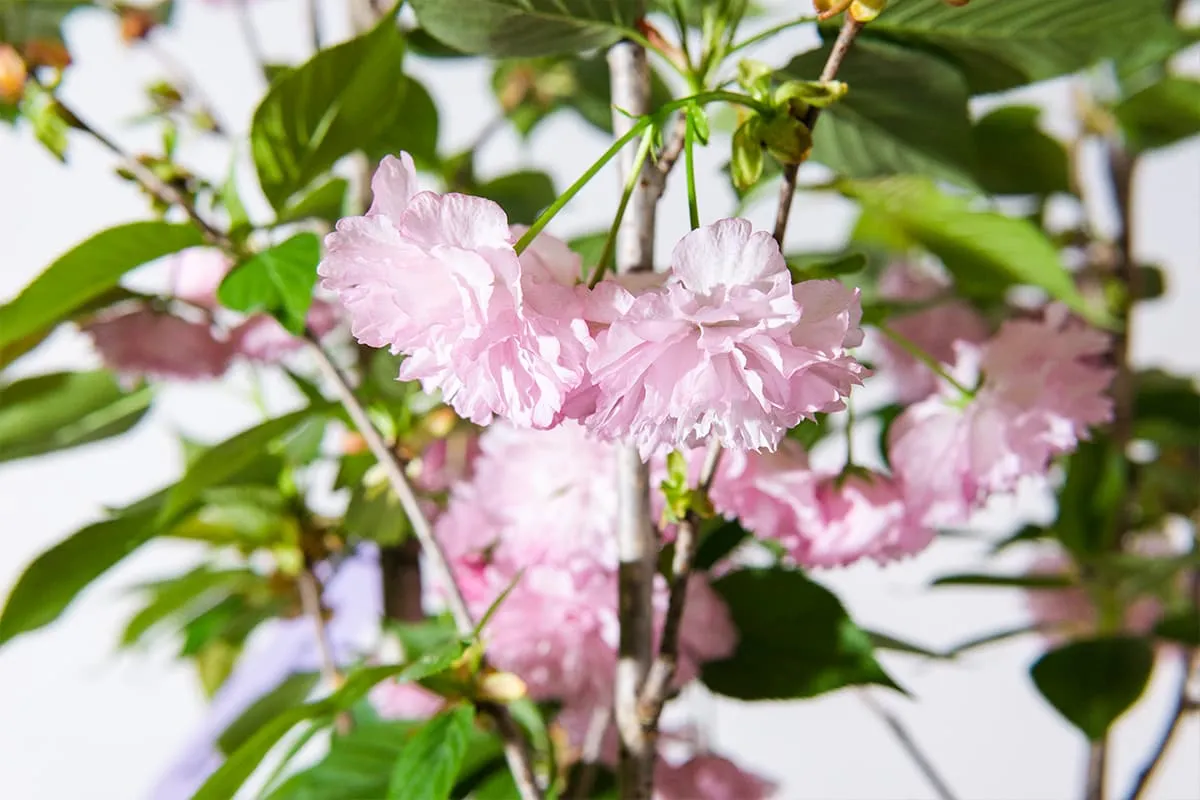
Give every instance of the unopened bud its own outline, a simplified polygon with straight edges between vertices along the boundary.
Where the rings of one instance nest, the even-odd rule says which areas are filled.
[[[25,84],[27,77],[27,69],[24,61],[16,50],[7,44],[2,44],[0,48],[0,101],[10,105],[16,105],[23,97]]]
[[[477,700],[506,703],[526,697],[527,692],[526,683],[518,676],[509,672],[490,672],[481,677],[477,683],[475,696]]]
[[[442,407],[433,410],[426,415],[424,422],[427,431],[436,438],[445,438],[454,430],[458,418],[452,409],[448,407]]]
[[[132,7],[120,7],[120,35],[122,40],[127,46],[146,38],[151,31],[157,26],[157,21],[151,13],[144,9]]]
[[[71,57],[63,42],[47,39],[30,39],[23,45],[23,51],[26,62],[33,67],[44,66],[62,70],[71,63]]]
[[[361,435],[356,432],[348,432],[344,434],[342,441],[342,450],[345,455],[355,455],[366,451],[367,447],[366,441]]]
[[[850,17],[860,23],[866,23],[875,19],[885,8],[887,4],[887,0],[853,0],[849,8]]]
[[[846,10],[850,5],[853,0],[813,0],[813,5],[818,15],[819,19],[824,20],[837,15]]]

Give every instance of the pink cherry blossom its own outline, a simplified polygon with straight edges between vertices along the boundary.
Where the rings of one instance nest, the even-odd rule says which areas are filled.
[[[719,755],[707,753],[695,756],[681,765],[674,766],[664,761],[659,762],[655,771],[654,800],[763,800],[772,796],[777,788],[774,783],[739,767],[731,761]]]
[[[445,492],[460,481],[467,479],[473,473],[475,464],[482,452],[478,436],[472,433],[454,433],[449,437],[436,440],[425,448],[420,458],[410,465],[409,472],[416,487],[427,493]]]
[[[419,192],[412,159],[404,153],[400,158],[385,157],[372,181],[374,200],[366,216],[343,219],[326,239],[327,254],[318,270],[325,288],[336,293],[349,314],[352,333],[364,344],[406,354],[399,378],[420,381],[427,391],[439,390],[459,414],[481,425],[499,414],[525,427],[547,428],[559,422],[566,397],[585,380],[585,358],[592,344],[577,292],[565,281],[564,256],[554,242],[542,242],[518,259],[504,211],[493,202],[468,195]]]
[[[914,312],[901,314],[889,320],[889,326],[940,362],[947,363],[954,360],[954,342],[959,341],[978,344],[987,337],[987,325],[983,318],[965,301],[951,298]],[[881,359],[885,372],[892,378],[899,403],[906,405],[927,397],[937,390],[937,379],[931,369],[889,338],[880,336],[882,348]],[[885,298],[896,300],[926,301],[946,292],[947,284],[928,273],[920,272],[908,264],[892,264],[880,279],[880,292]]]
[[[96,349],[106,366],[127,377],[145,376],[162,379],[195,380],[219,377],[228,369],[233,352],[229,342],[217,338],[209,326],[145,307],[136,307],[130,310],[110,310],[83,325],[82,330],[90,336]]]
[[[588,418],[587,427],[608,438],[631,437],[645,457],[661,449],[696,447],[711,435],[730,449],[775,449],[786,430],[814,413],[841,409],[852,385],[860,383],[865,370],[844,351],[860,342],[858,293],[835,281],[809,281],[793,287],[779,248],[765,231],[754,233],[746,220],[723,220],[687,234],[675,248],[671,274],[663,287],[633,296],[632,302],[614,290],[625,306],[599,334],[587,364],[598,389],[597,412]]]
[[[1009,320],[990,341],[977,348],[960,341],[956,345],[955,378],[969,387],[984,375],[982,386],[969,398],[951,387],[908,408],[893,424],[889,437],[889,456],[911,507],[922,510],[927,525],[962,524],[989,494],[1012,490],[1022,477],[1044,474],[1053,456],[1072,450],[1090,427],[1109,420],[1113,403],[1105,393],[1114,371],[1099,364],[1110,343],[1107,336],[1066,315],[1064,308],[1049,307],[1041,320]]]
[[[249,318],[233,329],[230,337],[235,354],[251,361],[266,364],[276,363],[305,347],[305,340],[292,334],[270,315],[258,314]],[[336,309],[332,304],[319,300],[314,300],[306,316],[306,326],[318,336],[323,336],[333,330],[339,322]]]
[[[445,703],[444,698],[414,683],[388,680],[374,686],[368,696],[369,702],[379,716],[385,719],[412,720],[425,719],[437,713]]]
[[[227,256],[219,250],[208,248],[190,248],[173,256],[170,261],[170,290],[172,295],[193,305],[208,309],[213,309],[219,306],[216,295],[218,287],[232,266]]]

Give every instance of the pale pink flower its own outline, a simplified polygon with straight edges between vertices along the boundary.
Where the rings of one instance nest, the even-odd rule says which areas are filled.
[[[682,765],[674,766],[660,759],[655,771],[654,800],[765,800],[775,793],[777,786],[771,781],[744,770],[729,760],[716,754],[708,753],[694,756]]]
[[[415,683],[387,680],[374,686],[367,697],[370,703],[380,718],[392,720],[416,720],[429,718],[441,710],[445,703],[445,699]]]
[[[923,511],[927,525],[959,525],[992,493],[1011,491],[1023,476],[1044,475],[1053,456],[1073,450],[1091,427],[1111,418],[1112,401],[1105,393],[1114,371],[1098,364],[1109,346],[1108,336],[1068,317],[1062,307],[1048,307],[1042,320],[1010,320],[979,349],[962,342],[956,343],[957,359],[953,372],[959,382],[971,387],[982,374],[983,382],[970,399],[951,387],[908,408],[893,425],[889,435],[889,458],[905,489],[910,506]]]
[[[968,302],[959,299],[949,298],[915,312],[899,314],[888,321],[889,326],[940,362],[949,363],[954,360],[954,343],[960,341],[977,344],[986,339],[988,331],[986,321]],[[880,336],[882,347],[881,359],[884,370],[892,378],[899,402],[906,405],[927,397],[937,390],[937,378],[931,369],[889,338]],[[880,292],[885,299],[925,301],[946,293],[948,284],[928,273],[919,272],[909,265],[896,262],[880,278]]]
[[[251,361],[266,364],[275,364],[304,347],[305,340],[292,334],[274,318],[265,314],[257,314],[247,319],[232,330],[230,337],[235,354]],[[321,300],[314,300],[306,316],[306,327],[320,338],[335,328],[338,323],[337,310],[333,305]]]
[[[800,528],[800,522],[816,504],[817,475],[809,468],[806,451],[793,439],[784,439],[776,451],[771,453],[724,452],[709,494],[715,509],[726,517],[736,517],[746,529],[761,537],[777,540],[790,552],[803,552],[805,547]]]
[[[409,471],[415,485],[424,492],[434,493],[447,491],[458,482],[469,478],[473,471],[475,463],[482,452],[478,436],[473,433],[467,434],[453,434],[449,437],[436,440],[426,447],[419,460],[414,462]]]
[[[164,312],[158,312],[145,307],[135,307],[130,310],[111,310],[82,325],[83,332],[88,334],[105,365],[126,377],[145,376],[162,379],[195,380],[219,377],[229,368],[232,352],[229,342],[217,339],[209,325],[189,321]]]
[[[642,292],[599,335],[587,363],[599,392],[596,413],[587,419],[588,427],[608,438],[632,437],[645,457],[661,449],[695,447],[711,436],[730,449],[774,449],[788,428],[817,413],[841,409],[852,385],[860,383],[865,370],[844,351],[860,342],[858,293],[835,281],[810,281],[794,286],[778,246],[766,232],[753,233],[746,220],[723,220],[687,234],[674,249],[671,275],[663,287]]]
[[[526,258],[519,258],[513,248],[514,238],[502,209],[491,201],[465,195],[418,192],[412,159],[404,153],[400,158],[386,157],[373,178],[374,201],[366,216],[343,219],[326,239],[327,254],[318,270],[325,288],[336,293],[349,314],[352,333],[364,344],[406,354],[399,373],[402,380],[420,380],[427,391],[439,390],[460,415],[485,425],[497,414],[525,427],[547,428],[560,421],[565,398],[584,381],[586,353],[592,344],[577,292],[565,280],[561,259],[553,243],[539,243]]]
[[[226,255],[219,250],[208,248],[190,248],[173,256],[170,261],[170,291],[173,296],[194,305],[208,309],[213,309],[219,306],[216,295],[218,287],[232,266]]]

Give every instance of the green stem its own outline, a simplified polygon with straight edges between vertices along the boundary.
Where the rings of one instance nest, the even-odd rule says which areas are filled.
[[[689,217],[690,225],[692,230],[698,229],[700,225],[694,163],[694,148],[695,130],[689,115],[686,126],[685,141],[685,167],[688,197]]]
[[[848,396],[846,404],[846,410],[847,414],[845,430],[846,450],[846,468],[854,467],[853,448],[854,410],[852,401]]]
[[[613,251],[618,231],[633,193],[642,177],[642,171],[650,152],[655,133],[651,127],[645,131],[631,167],[617,211],[604,245],[602,252],[589,283],[589,288],[594,288],[603,277],[607,269],[607,265]]]
[[[547,208],[520,238],[514,246],[519,255],[547,225],[592,178],[625,146],[649,126],[655,126],[675,112],[693,103],[703,106],[713,102],[725,102],[751,108],[762,113],[770,113],[768,108],[747,95],[721,90],[717,90],[697,94],[672,101],[664,105],[651,115],[640,117],[626,133],[618,139],[574,183]]]
[[[726,58],[761,41],[790,28],[818,21],[816,16],[806,16],[773,26],[731,46],[725,53]]]
[[[890,327],[881,324],[876,327],[908,353],[931,369],[937,375],[968,397],[974,397],[975,391],[966,387],[951,375],[940,362],[915,343]]]

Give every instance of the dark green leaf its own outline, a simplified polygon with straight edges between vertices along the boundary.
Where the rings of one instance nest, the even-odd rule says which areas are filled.
[[[401,71],[405,40],[390,14],[373,30],[349,41],[320,51],[309,61],[277,78],[255,111],[250,134],[252,154],[264,194],[276,210],[286,208],[290,198],[328,170],[340,158],[356,150],[375,146],[396,122],[396,109],[401,107],[408,81]]]
[[[529,224],[534,222],[540,212],[553,203],[558,196],[552,180],[546,173],[531,171],[521,171],[496,178],[473,188],[472,193],[494,201],[504,208],[511,223],[518,224]]]
[[[944,655],[948,658],[954,658],[981,647],[997,643],[1038,631],[1038,625],[1027,624],[1016,627],[993,632],[976,637],[961,643],[949,649]]]
[[[151,514],[143,513],[117,517],[87,526],[40,555],[26,568],[11,591],[0,617],[0,645],[20,634],[40,628],[54,621],[87,586],[151,538],[156,533]]]
[[[217,745],[222,752],[228,754],[235,752],[258,730],[265,724],[288,709],[302,704],[316,686],[320,676],[315,673],[296,673],[288,676],[278,686],[259,697],[238,716],[224,731],[218,738]]]
[[[317,278],[317,266],[320,260],[320,239],[312,232],[303,232],[295,235],[283,242],[256,254],[230,272],[220,284],[217,294],[222,304],[232,309],[246,313],[266,312],[272,314],[293,334],[303,335],[306,317],[313,298],[313,291]]]
[[[276,222],[282,224],[308,219],[317,219],[333,223],[347,215],[345,204],[349,184],[345,179],[335,177],[321,183],[309,192],[298,195],[296,200],[281,211]]]
[[[1157,637],[1182,644],[1189,647],[1200,647],[1200,610],[1195,607],[1190,607],[1177,610],[1167,614],[1156,623],[1153,633]]]
[[[386,546],[397,545],[406,539],[412,532],[411,525],[398,500],[385,480],[369,484],[361,483],[353,488],[345,515],[344,527],[347,534]]]
[[[817,254],[791,255],[786,258],[793,282],[798,282],[806,280],[838,278],[860,272],[867,266],[868,258],[861,253],[853,252],[840,255],[830,254]]]
[[[384,797],[392,767],[407,741],[413,736],[422,723],[417,721],[390,721],[358,725],[348,735],[335,737],[331,743],[329,753],[316,765],[291,777],[268,796],[270,800],[361,800]]]
[[[207,489],[221,484],[256,460],[273,441],[290,431],[314,413],[321,413],[325,410],[311,406],[264,422],[206,450],[187,470],[183,477],[170,491],[158,514],[158,524],[163,525],[172,520]]]
[[[1106,324],[1110,322],[1107,313],[1090,305],[1079,292],[1050,240],[1030,222],[989,211],[975,209],[966,198],[943,193],[931,182],[917,177],[896,177],[872,181],[842,182],[841,187],[846,194],[860,201],[866,213],[877,215],[940,258],[964,293],[994,295],[997,290],[1014,283],[1039,287],[1093,323]]]
[[[394,107],[389,109],[388,120],[380,137],[365,147],[368,157],[376,162],[386,155],[395,155],[402,151],[410,153],[418,167],[436,168],[438,161],[437,149],[438,141],[439,119],[437,106],[426,88],[415,79],[405,76],[403,82],[403,96],[394,101]]]
[[[1082,557],[1106,552],[1111,549],[1118,537],[1119,509],[1128,487],[1126,459],[1105,437],[1098,435],[1089,441],[1081,442],[1076,450],[1066,461],[1066,479],[1058,495],[1058,516],[1052,529],[1054,536],[1070,551]]]
[[[696,570],[708,570],[727,556],[752,535],[735,521],[720,520],[710,524],[703,530],[693,561]]]
[[[992,194],[1023,194],[1046,195],[1070,190],[1069,164],[1066,149],[1060,142],[1042,131],[1038,124],[1040,108],[1015,105],[998,108],[978,121],[973,130],[978,162],[977,174],[980,186]]]
[[[715,693],[743,700],[790,699],[811,697],[851,685],[876,684],[898,688],[875,659],[869,635],[853,623],[836,596],[798,572],[780,569],[747,569],[729,573],[713,583],[713,588],[725,599],[739,635],[737,650],[731,658],[703,665],[702,680]]]
[[[1151,675],[1154,659],[1153,649],[1147,640],[1133,637],[1108,637],[1076,641],[1047,652],[1031,668],[1031,676],[1039,691],[1058,712],[1093,741],[1101,739],[1116,720],[1140,698]]]
[[[1169,76],[1129,97],[1117,105],[1114,111],[1131,145],[1138,150],[1147,150],[1171,145],[1200,133],[1200,80]]]
[[[394,766],[386,800],[448,800],[466,752],[468,738],[474,726],[475,708],[469,705],[462,705],[438,714],[425,724],[402,750]]]
[[[45,328],[115,285],[122,275],[138,266],[183,249],[202,244],[204,239],[192,225],[154,221],[132,223],[111,228],[95,235],[58,258],[14,299],[0,308],[0,345],[5,345]]]
[[[535,56],[579,52],[608,45],[620,38],[623,30],[632,26],[639,11],[639,0],[413,0],[412,5],[422,26],[440,41],[463,52],[496,56]]]
[[[1079,70],[1102,59],[1127,57],[1145,49],[1166,47],[1180,38],[1165,13],[1165,4],[1159,0],[1119,0],[1111,3],[1092,0],[975,0],[959,8],[941,0],[907,0],[891,3],[885,12],[865,28],[865,38],[877,37],[928,50],[961,68],[974,93],[993,92]]]
[[[921,645],[898,638],[894,636],[873,630],[867,630],[866,632],[875,650],[885,650],[933,659],[943,659],[947,657],[943,654],[929,649]]]
[[[895,174],[922,174],[968,186],[973,185],[975,162],[968,111],[968,90],[959,72],[945,62],[922,53],[883,43],[860,40],[849,52],[837,76],[850,86],[846,96],[826,110],[814,130],[813,159],[848,177],[865,178]],[[782,72],[790,78],[816,78],[826,61],[830,47],[797,56]]]
[[[134,426],[149,410],[152,393],[148,386],[126,392],[108,371],[45,374],[0,386],[0,462],[41,455],[102,440],[125,432]]]
[[[284,508],[281,494],[276,489],[260,486],[229,486],[218,489],[211,489],[202,493],[200,507],[165,531],[165,535],[177,538],[199,540],[215,546],[229,545],[237,546],[247,551],[276,544],[296,542],[299,535],[299,524]],[[275,478],[283,464],[273,458],[267,461],[276,465]],[[235,476],[223,483],[239,483]]]
[[[469,57],[469,55],[453,48],[439,41],[422,28],[418,27],[407,31],[405,35],[409,50],[415,55],[431,58],[446,59],[452,59]]]
[[[1064,589],[1076,585],[1069,576],[1061,575],[1036,574],[1011,576],[968,573],[940,576],[932,582],[932,586],[977,586],[1019,588],[1024,589]]]
[[[1154,441],[1160,444],[1200,444],[1200,394],[1193,379],[1174,375],[1158,370],[1146,370],[1138,373],[1136,381],[1135,418],[1135,433],[1137,437]]]

